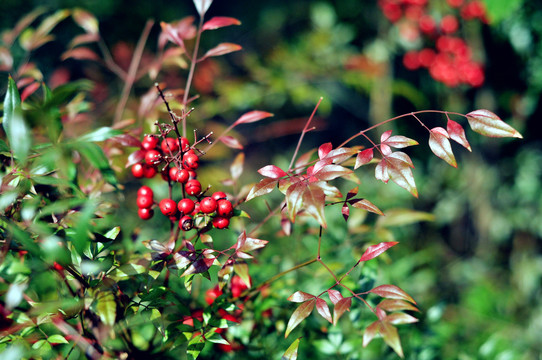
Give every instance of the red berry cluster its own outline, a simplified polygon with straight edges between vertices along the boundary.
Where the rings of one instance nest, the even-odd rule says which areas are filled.
[[[201,184],[197,179],[196,171],[199,166],[200,158],[191,147],[189,142],[185,137],[175,138],[166,137],[160,143],[158,135],[146,135],[141,144],[140,156],[143,161],[133,165],[131,169],[133,175],[137,178],[152,178],[160,171],[164,180],[171,186],[179,183],[182,187],[183,198],[178,201],[168,198],[156,202],[151,187],[143,186],[138,190],[137,203],[139,217],[144,220],[151,219],[154,213],[153,209],[156,204],[162,213],[173,221],[179,221],[179,225],[182,230],[187,231],[193,228],[195,218],[202,216],[212,216],[210,224],[217,229],[223,229],[228,227],[234,211],[233,204],[227,199],[227,195],[220,191],[215,192],[210,196],[204,196]]]
[[[418,51],[414,50],[406,52],[403,58],[403,65],[410,70],[415,70],[421,68],[426,68],[434,79],[450,87],[454,87],[463,84],[475,87],[482,85],[484,81],[484,72],[482,66],[472,59],[472,52],[465,40],[456,35],[460,28],[460,24],[457,14],[464,20],[472,20],[476,19],[486,23],[487,19],[483,3],[479,0],[466,1],[462,0],[445,0],[449,6],[456,14],[452,13],[437,17],[428,13],[428,0],[379,0],[378,4],[384,14],[389,20],[397,25],[403,38],[412,42],[422,38],[433,45]]]

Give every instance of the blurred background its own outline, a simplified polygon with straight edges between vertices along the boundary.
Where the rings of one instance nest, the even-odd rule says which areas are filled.
[[[395,185],[376,182],[371,166],[359,169],[360,195],[373,201],[381,210],[395,215],[383,221],[358,215],[345,231],[344,219],[331,213],[326,247],[337,262],[352,258],[352,248],[377,239],[394,239],[401,242],[383,261],[366,267],[352,281],[362,287],[366,275],[379,283],[395,283],[415,298],[421,310],[418,324],[399,328],[406,359],[542,359],[542,152],[540,132],[542,76],[542,7],[537,1],[509,0],[443,0],[227,1],[215,0],[207,16],[230,16],[239,19],[243,25],[205,33],[202,48],[209,48],[224,40],[242,45],[243,51],[200,63],[193,89],[199,94],[192,126],[197,127],[197,119],[209,119],[205,129],[220,129],[248,110],[257,109],[275,113],[274,118],[236,129],[246,155],[245,183],[258,182],[257,169],[270,163],[287,165],[306,120],[320,97],[324,97],[314,123],[317,129],[306,136],[301,150],[308,150],[330,140],[336,146],[356,132],[391,117],[416,110],[433,109],[461,113],[488,108],[523,134],[523,140],[489,139],[467,130],[473,153],[454,145],[459,168],[455,170],[429,152],[426,133],[411,117],[393,123],[394,133],[415,138],[421,145],[408,151],[417,167],[413,171],[421,195],[417,200]],[[171,22],[196,13],[192,1],[96,0],[17,1],[3,0],[0,4],[0,28],[8,29],[33,8],[42,6],[50,10],[79,7],[89,10],[99,19],[100,34],[118,65],[126,69],[148,18],[154,20],[145,51],[156,51],[160,21]],[[94,82],[93,95],[102,100],[94,110],[88,126],[110,125],[123,83],[97,63],[60,58],[77,28],[72,22],[59,23],[54,40],[31,55],[48,80],[88,78]],[[397,357],[379,340],[362,349],[362,329],[352,327],[355,321],[372,321],[367,311],[353,311],[334,329],[313,316],[294,336],[305,336],[300,347],[300,358],[327,359],[384,359]],[[289,241],[269,230],[265,238],[273,243],[260,255],[258,267],[251,270],[252,277],[260,281],[305,259],[317,236],[300,227],[293,232],[297,243],[284,254]],[[304,269],[271,287],[277,316],[291,314],[294,308],[283,300],[296,290],[321,288],[312,282],[315,270]],[[226,178],[232,150],[219,147],[209,158],[226,165],[211,167],[203,175],[211,182]],[[140,97],[149,91],[154,81],[146,76],[134,84],[123,118],[137,117]],[[280,355],[294,338],[282,340],[279,321],[268,325],[269,334],[260,338],[263,347]],[[157,76],[171,88],[182,87],[186,72],[173,66]],[[434,114],[421,117],[431,127],[445,125],[445,117]],[[121,164],[119,175],[129,191],[137,188]],[[135,217],[131,202],[120,207],[119,218]],[[241,355],[223,355],[235,358],[255,358],[262,355],[249,349]],[[367,220],[375,227],[370,233],[355,228]],[[153,120],[137,119],[136,125],[148,129]],[[8,73],[2,72],[0,91],[3,95]],[[217,358],[209,349],[202,357]],[[145,237],[147,229],[131,230]],[[404,208],[417,210],[401,217]],[[384,128],[371,134],[377,140]],[[365,145],[360,141],[348,145]]]

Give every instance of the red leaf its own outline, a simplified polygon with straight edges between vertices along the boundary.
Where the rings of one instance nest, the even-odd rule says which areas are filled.
[[[356,201],[351,205],[357,208],[363,209],[370,212],[376,213],[376,214],[384,216],[384,213],[377,207],[368,200],[366,199],[362,199],[358,200],[354,200],[352,201]]]
[[[393,285],[381,285],[369,291],[370,292],[385,298],[392,299],[406,300],[416,305],[416,302],[408,294],[398,287]]]
[[[294,312],[290,318],[287,327],[285,334],[286,339],[293,329],[302,321],[307,317],[308,317],[314,308],[316,301],[315,297],[312,299],[301,304]]]
[[[246,113],[242,115],[239,119],[236,120],[234,124],[236,125],[240,124],[244,124],[256,122],[265,118],[275,116],[271,113],[262,111],[255,110]]]
[[[110,139],[110,140],[118,143],[123,146],[128,147],[141,147],[141,141],[133,136],[128,134],[121,134],[123,135],[118,135],[111,138]]]
[[[359,187],[356,187],[352,189],[347,193],[346,200],[348,200],[357,195],[359,190]]]
[[[388,322],[395,325],[415,323],[419,321],[419,320],[412,316],[405,313],[396,313],[388,315],[386,318],[386,322]]]
[[[503,121],[495,114],[490,111],[483,109],[479,110],[476,110],[467,114],[466,113],[467,119],[473,131],[489,137],[508,137],[523,138],[521,134],[509,125]]]
[[[243,147],[239,141],[233,137],[228,135],[224,136],[222,136],[218,139],[228,147],[235,149],[243,149]]]
[[[314,171],[312,175],[316,177],[316,178],[320,180],[327,181],[332,180],[345,175],[352,173],[352,170],[346,168],[340,165],[326,165],[320,169],[316,170],[316,165]]]
[[[277,186],[278,180],[270,178],[264,178],[257,184],[252,188],[247,196],[246,201],[248,201],[256,197],[264,195],[269,193],[273,191],[273,189]]]
[[[397,242],[382,242],[376,245],[369,246],[362,256],[361,255],[360,261],[367,261],[377,257],[378,256],[393,246],[399,243]]]
[[[346,222],[348,220],[349,216],[349,209],[347,204],[345,202],[344,205],[342,207],[341,212]]]
[[[280,168],[274,165],[268,165],[258,170],[258,174],[259,173],[263,176],[274,179],[277,179],[282,177],[287,176],[287,173]]]
[[[463,127],[458,123],[450,119],[448,119],[447,126],[447,131],[449,134],[451,139],[455,141],[467,149],[467,150],[472,151],[470,145],[467,140],[466,137]]]
[[[308,186],[304,192],[302,197],[304,210],[315,218],[323,228],[327,228],[324,212],[325,202],[325,194],[323,190],[318,185],[313,183]]]
[[[286,199],[290,222],[295,223],[295,218],[297,214],[300,210],[303,203],[303,194],[308,186],[303,182],[297,182],[288,187],[286,194]]]
[[[357,150],[350,148],[336,148],[338,149],[331,150],[325,157],[325,159],[335,164],[338,164],[348,159],[357,153]]]
[[[318,153],[319,159],[323,159],[332,149],[332,143],[328,142],[329,143],[322,144],[318,149]]]
[[[375,168],[375,179],[380,180],[385,183],[388,183],[389,179],[388,168],[388,164],[383,158],[377,165]]]
[[[137,163],[139,163],[144,159],[146,151],[139,149],[129,155],[126,166],[125,167],[127,168]]]
[[[381,322],[378,320],[369,325],[366,329],[363,336],[363,347],[366,347],[374,338],[379,332],[379,330]]]
[[[240,45],[231,43],[222,43],[207,51],[198,61],[201,61],[209,57],[214,57],[224,55],[233,52],[241,50],[242,48]]]
[[[377,306],[377,307],[390,312],[395,311],[409,310],[414,311],[419,311],[416,307],[409,303],[405,301],[397,299],[383,299]]]
[[[388,138],[385,142],[386,145],[396,148],[404,148],[409,146],[418,145],[418,142],[414,140],[407,137],[398,135],[399,136],[392,136]]]
[[[387,168],[387,172],[390,179],[396,183],[396,184],[410,192],[413,196],[418,197],[418,192],[415,183],[413,175],[411,169],[411,161],[409,162],[405,161],[405,157],[411,159],[405,154],[400,152],[396,152],[388,156],[382,160],[386,162]]]
[[[451,145],[448,139],[449,136],[446,130],[441,127],[437,127],[430,130],[430,134],[429,145],[433,153],[438,157],[442,159],[452,166],[457,168],[457,163],[452,151]]]
[[[27,97],[31,95],[40,87],[40,83],[38,82],[34,82],[32,83],[26,87],[24,89],[21,94],[21,102],[24,102]]]
[[[71,58],[79,60],[86,60],[99,61],[100,59],[98,55],[95,52],[88,48],[84,47],[77,47],[77,48],[69,50],[63,53],[61,59],[64,60]]]
[[[288,297],[287,300],[292,302],[301,303],[309,300],[315,298],[315,296],[311,294],[300,291],[296,291],[296,292]]]
[[[202,31],[219,29],[220,28],[229,26],[234,25],[240,25],[241,23],[240,21],[234,18],[230,17],[223,17],[217,16],[219,17],[214,17],[209,20],[205,22],[202,28]]]
[[[343,299],[343,297],[340,292],[336,290],[331,289],[327,291],[329,297],[332,303],[335,305],[342,299]]]
[[[343,298],[334,304],[333,324],[336,325],[339,319],[344,313],[346,311],[350,309],[352,297],[348,297],[347,298]]]
[[[316,307],[319,314],[325,319],[332,323],[331,313],[327,304],[323,299],[317,297],[316,302]]]
[[[192,263],[184,272],[181,276],[182,277],[193,274],[203,273],[209,270],[209,269],[212,265],[214,262],[215,258],[202,258],[204,259],[199,259]]]
[[[374,153],[374,149],[370,148],[372,149],[367,149],[360,152],[358,154],[356,158],[356,162],[354,168],[355,169],[359,168],[359,167],[368,163],[373,159]]]
[[[390,138],[391,134],[392,134],[392,130],[389,130],[385,132],[381,135],[381,141],[379,142],[384,143],[385,143],[388,138]]]

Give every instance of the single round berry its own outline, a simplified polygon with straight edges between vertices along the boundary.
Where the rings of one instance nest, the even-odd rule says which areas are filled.
[[[187,153],[183,158],[183,167],[186,169],[190,170],[194,170],[198,168],[199,166],[199,157],[194,153]]]
[[[149,220],[154,215],[154,211],[152,209],[146,208],[140,208],[138,211],[138,216],[143,220]]]
[[[161,211],[164,215],[169,216],[175,215],[177,211],[177,204],[174,200],[170,199],[164,199],[160,201],[159,206],[159,207]]]
[[[193,179],[197,179],[197,173],[193,170],[188,170],[189,175],[189,179],[191,180]]]
[[[145,185],[140,187],[137,193],[138,196],[150,196],[152,199],[153,195],[153,191],[149,186],[145,186]]]
[[[194,211],[195,207],[195,204],[193,200],[188,198],[187,198],[180,200],[178,204],[178,208],[179,212],[186,215],[190,214]]]
[[[157,136],[151,135],[145,135],[141,145],[143,149],[147,150],[151,150],[156,148],[158,144],[159,140]]]
[[[154,202],[152,196],[146,195],[148,196],[138,196],[136,201],[138,208],[150,208],[153,204]]]
[[[188,182],[190,176],[189,171],[188,171],[185,169],[179,169],[177,173],[176,180],[178,182],[185,184]]]
[[[155,150],[150,150],[146,152],[145,156],[145,160],[146,164],[150,165],[154,165],[160,162],[161,160],[161,155],[159,151]]]
[[[200,211],[206,214],[209,214],[214,212],[217,208],[217,201],[215,200],[211,197],[204,197],[200,202]]]
[[[131,169],[132,173],[135,178],[140,178],[144,177],[145,173],[145,168],[143,164],[139,163],[135,164],[134,164]]]
[[[226,199],[227,197],[227,196],[224,192],[220,191],[216,191],[218,192],[213,193],[212,198],[217,201],[221,199]]]
[[[224,229],[228,227],[230,222],[229,218],[220,216],[213,218],[212,223],[213,226],[218,229]]]
[[[201,184],[198,180],[192,179],[194,180],[188,180],[185,186],[185,191],[186,189],[187,194],[194,196],[198,195],[200,194],[202,189]]]
[[[161,146],[162,152],[165,154],[175,154],[179,149],[179,143],[178,139],[171,138],[167,138],[162,141]]]
[[[220,216],[224,217],[228,217],[232,216],[233,212],[233,207],[232,203],[228,200],[224,199],[222,199],[217,201],[217,214]]]
[[[173,167],[169,168],[169,176],[171,180],[177,181],[177,177],[179,170],[177,167]]]
[[[180,147],[183,152],[185,152],[189,150],[190,148],[190,144],[188,139],[184,137],[181,137],[180,140]]]
[[[147,165],[145,163],[144,168],[144,177],[147,178],[152,178],[157,174],[157,170],[156,167]]]
[[[187,231],[192,229],[193,227],[193,222],[192,217],[188,215],[184,215],[179,221],[179,225],[183,231]]]

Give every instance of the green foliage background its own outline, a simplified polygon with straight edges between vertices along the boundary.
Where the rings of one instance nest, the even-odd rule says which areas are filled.
[[[387,220],[405,226],[380,226],[380,232],[347,236],[343,219],[329,212],[330,224],[325,247],[337,260],[336,268],[367,240],[392,238],[401,242],[383,260],[370,264],[357,274],[361,288],[366,275],[381,283],[398,284],[418,301],[420,323],[400,329],[406,359],[538,359],[542,354],[540,339],[542,331],[542,150],[538,124],[542,110],[539,100],[542,89],[542,7],[532,1],[486,1],[492,21],[490,26],[471,26],[464,36],[475,44],[477,56],[485,60],[486,80],[481,89],[448,88],[433,81],[427,73],[406,71],[400,60],[405,49],[393,29],[372,1],[215,1],[209,14],[240,18],[243,26],[225,29],[204,39],[204,46],[212,45],[224,37],[243,45],[243,52],[217,61],[218,74],[212,80],[212,90],[204,92],[196,104],[199,119],[213,118],[213,126],[220,128],[243,112],[256,108],[275,113],[274,119],[240,129],[238,135],[246,145],[245,183],[259,180],[254,170],[268,164],[287,164],[297,141],[298,134],[319,96],[324,97],[317,124],[319,132],[309,133],[303,146],[308,149],[330,140],[337,145],[353,133],[391,116],[428,108],[461,112],[488,107],[525,135],[522,141],[483,139],[468,133],[474,152],[457,150],[459,169],[453,169],[431,154],[424,144],[414,151],[415,175],[421,195],[417,201],[396,186],[377,183],[371,171],[362,172],[360,193],[384,209],[409,208],[434,214],[436,221],[419,223],[412,217],[390,216]],[[313,315],[285,341],[282,337],[286,320],[295,307],[284,300],[296,290],[315,291],[322,288],[313,282],[315,268],[306,268],[272,284],[270,300],[277,321],[263,320],[256,336],[247,325],[230,330],[249,344],[241,353],[220,356],[227,358],[279,357],[293,340],[302,335],[299,359],[378,359],[397,358],[381,341],[375,341],[363,350],[361,322],[371,323],[368,312],[354,309],[341,320],[337,330]],[[28,1],[23,8],[19,1],[3,0],[0,6],[0,25],[4,30],[13,26],[16,20],[34,6],[44,5],[53,9],[79,6],[91,11],[99,18],[101,33],[111,47],[123,42],[134,47],[147,18],[168,22],[196,12],[191,1]],[[318,237],[299,226],[290,238],[265,238],[272,243],[260,256],[257,272],[250,272],[256,284],[306,259]],[[141,240],[159,237],[160,222],[157,218],[141,227],[136,219],[133,198],[138,185],[125,171],[116,175],[127,188],[110,217],[101,226],[101,231],[122,224],[122,248],[139,248]],[[62,24],[57,40],[34,54],[46,78],[60,65],[83,79],[87,73],[75,62],[60,63],[59,55],[69,38],[70,25]],[[375,74],[345,69],[346,60],[361,54],[387,66],[387,72]],[[397,123],[395,131],[420,140],[426,135],[412,128],[410,120]],[[209,167],[201,176],[216,182],[227,176],[222,167]],[[107,102],[92,127],[96,128],[113,122]],[[233,154],[223,148],[213,156],[229,166]],[[205,348],[202,358],[219,358],[214,346]],[[265,205],[254,202],[255,220],[265,212]],[[134,89],[133,96],[141,95],[148,83]],[[365,220],[353,216],[351,228]],[[195,284],[201,293],[207,287],[204,282]],[[7,74],[1,73],[0,84],[7,84]],[[159,32],[156,24],[152,34]]]

